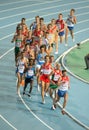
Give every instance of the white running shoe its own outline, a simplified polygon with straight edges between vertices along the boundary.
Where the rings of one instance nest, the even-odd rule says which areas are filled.
[[[45,104],[45,100],[42,100],[42,104]]]
[[[45,96],[48,97],[49,96],[48,93],[45,93]]]
[[[50,108],[53,110],[55,110],[56,109],[54,105]]]
[[[56,51],[55,54],[58,54],[58,51]]]

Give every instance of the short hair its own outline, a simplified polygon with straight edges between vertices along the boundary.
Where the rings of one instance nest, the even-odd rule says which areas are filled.
[[[47,56],[48,57],[50,58],[49,54],[48,56],[47,54],[45,57],[45,60]]]
[[[21,21],[26,20],[26,18],[22,18]]]
[[[43,16],[42,18],[41,16],[40,20],[44,20]]]
[[[46,47],[46,45],[42,45],[41,44],[40,49],[43,48],[45,49]]]
[[[65,69],[61,71],[63,72],[61,73],[67,72]]]
[[[59,16],[62,15],[63,16],[62,12],[61,14],[60,12]]]
[[[75,12],[75,9],[71,9],[71,11]]]

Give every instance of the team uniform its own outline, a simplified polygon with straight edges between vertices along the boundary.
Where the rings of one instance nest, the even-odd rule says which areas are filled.
[[[59,36],[63,36],[64,34],[64,26],[65,28],[64,20],[57,19],[59,20],[56,21],[57,28],[58,26],[59,33],[58,34]]]
[[[62,74],[61,70],[57,71],[59,70],[54,69],[54,73],[52,77],[52,81],[56,84],[55,85],[51,83],[50,86],[51,89],[55,89],[58,88],[57,84],[56,83],[58,82],[59,78],[63,77],[62,76]]]
[[[74,17],[75,16],[68,15],[67,22],[66,20],[67,26],[70,31],[74,29],[74,23],[72,22]]]
[[[42,75],[40,76],[40,80],[46,83],[50,83],[50,81],[49,77],[48,77],[52,70],[51,68],[51,64],[49,62],[46,66],[45,64],[45,62],[42,66]]]
[[[15,42],[15,55],[17,56],[20,51],[20,50],[22,43],[22,38],[17,38]]]
[[[37,63],[36,68],[39,68],[40,70],[40,68],[45,62],[45,60],[44,59],[47,54],[45,52],[43,53],[38,53],[37,58]]]
[[[64,97],[65,93],[67,93],[69,85],[69,77],[68,76],[64,76],[63,78],[62,76],[62,82],[61,80],[62,84],[59,88],[58,91],[58,96],[60,97]]]
[[[23,94],[25,94],[25,91],[27,87],[28,83],[29,83],[33,82],[35,73],[35,68],[33,67],[29,68],[29,66],[25,74],[25,81],[24,90]]]
[[[25,63],[23,61],[19,60],[18,60],[16,73],[20,73],[20,76],[23,76],[25,68]]]

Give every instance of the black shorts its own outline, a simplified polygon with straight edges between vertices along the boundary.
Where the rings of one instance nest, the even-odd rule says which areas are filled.
[[[33,77],[29,78],[25,78],[25,83],[29,83],[33,81]]]

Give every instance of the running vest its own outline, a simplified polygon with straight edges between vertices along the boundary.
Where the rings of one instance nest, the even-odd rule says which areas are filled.
[[[68,90],[69,82],[69,77],[67,76],[63,76],[62,79],[63,82],[59,89],[63,91],[64,91]]]
[[[24,73],[25,65],[23,61],[19,60],[18,63],[18,67],[17,68],[19,73]]]
[[[15,47],[19,47],[20,48],[21,47],[22,39],[17,38],[15,43]]]
[[[59,72],[57,72],[58,70],[55,69],[54,71],[53,78],[52,76],[53,81],[58,81],[58,79],[62,76],[62,72],[59,70]]]
[[[72,27],[74,27],[74,23],[70,21],[73,20],[73,16],[69,15],[68,14],[67,22],[66,20],[67,26]]]
[[[44,59],[46,55],[46,53],[41,54],[43,53],[39,53],[37,57],[37,61],[39,65],[43,65],[45,61]]]
[[[26,73],[25,77],[28,78],[29,78],[33,77],[35,72],[35,68],[33,67],[31,68],[29,68]]]
[[[43,64],[42,69],[42,73],[46,75],[49,75],[51,73],[52,69],[50,67],[50,63],[47,65]]]
[[[59,18],[56,22],[57,25],[59,30],[65,29],[64,28],[64,20],[59,20]]]

